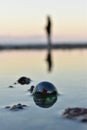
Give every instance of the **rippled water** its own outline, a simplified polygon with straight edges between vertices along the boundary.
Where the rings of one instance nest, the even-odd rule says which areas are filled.
[[[48,72],[48,68],[46,60],[47,51],[1,51],[0,54],[0,129],[3,130],[41,130],[39,129],[46,130],[86,130],[87,128],[87,124],[81,123],[78,121],[65,119],[62,117],[62,113],[66,107],[86,107],[87,109],[87,50],[85,49],[83,50],[70,50],[72,51],[66,50],[64,51],[60,50],[52,51],[52,57],[53,65],[52,72]],[[37,84],[42,81],[48,81],[52,83],[56,86],[57,90],[60,94],[57,101],[52,107],[48,108],[42,108],[36,105],[34,102],[32,97],[27,90],[29,89],[31,85],[37,85]],[[8,110],[4,108],[4,107],[8,105],[16,104],[20,103],[29,105],[29,107],[23,110],[14,112]],[[16,85],[12,84],[17,81],[17,79],[22,76],[26,76],[29,77],[34,81],[29,85],[22,86],[18,84]],[[11,85],[15,86],[13,87],[15,88],[7,88]]]

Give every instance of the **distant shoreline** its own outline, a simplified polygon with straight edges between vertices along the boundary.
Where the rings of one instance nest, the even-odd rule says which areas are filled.
[[[19,45],[13,44],[15,45],[0,45],[0,50],[27,50],[31,49],[35,50],[39,49],[37,50],[47,49],[47,45],[45,44],[24,44],[26,45],[22,44],[17,44]],[[78,44],[80,43],[76,44],[52,44],[52,49],[87,49],[87,43],[83,44]]]

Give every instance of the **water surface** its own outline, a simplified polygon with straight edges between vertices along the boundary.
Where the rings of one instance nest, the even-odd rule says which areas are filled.
[[[46,57],[47,53],[46,51],[21,51],[23,50],[17,51],[1,51],[0,54],[0,129],[3,130],[8,130],[6,129],[13,130],[40,130],[38,129],[47,130],[69,130],[86,130],[87,128],[87,124],[83,124],[78,121],[68,120],[63,118],[62,116],[62,112],[65,108],[70,107],[85,107],[87,108],[87,59],[87,50],[85,49],[83,50],[64,50],[66,51],[58,50],[52,51],[52,57],[53,65],[52,72],[48,72],[47,67]],[[38,106],[36,106],[34,102],[32,97],[27,90],[28,89],[29,89],[31,85],[35,85],[42,81],[48,81],[52,83],[56,86],[57,90],[57,91],[62,94],[59,96],[57,101],[52,107],[48,108],[42,108]],[[26,76],[30,77],[33,81],[30,85],[20,86],[22,85],[14,85],[14,88],[8,88],[10,84],[11,86],[20,76]],[[13,112],[5,109],[3,108],[7,105],[18,104],[16,103],[20,103],[29,105],[29,108],[26,109],[22,111]]]

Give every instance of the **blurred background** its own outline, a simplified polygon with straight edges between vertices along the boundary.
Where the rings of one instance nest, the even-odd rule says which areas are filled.
[[[0,126],[1,130],[41,130],[69,130],[87,130],[87,124],[76,122],[78,121],[73,121],[62,118],[62,111],[69,107],[83,107],[87,108],[87,0],[0,0]],[[51,107],[47,109],[41,108],[34,103],[33,98],[27,90],[30,89],[31,85],[35,86],[42,81],[48,81],[52,83],[56,88],[60,95],[58,95],[58,99],[55,104]],[[24,104],[29,106],[29,108],[24,109],[19,112],[11,112],[4,108],[9,105],[19,104],[18,103]],[[32,79],[32,83],[28,85],[20,86],[20,84],[14,84],[21,76],[25,76]],[[47,16],[50,16],[50,20],[47,21]],[[51,25],[49,24],[51,21]]]
[[[32,0],[0,0],[0,44],[26,44],[24,43],[33,44],[42,43],[46,44],[47,43],[46,34],[44,30],[46,23],[46,16],[49,15],[51,16],[52,20],[52,40],[53,44],[56,43],[66,42],[70,43],[72,42],[76,43],[80,43],[87,42],[87,0],[62,0],[43,0],[45,1],[37,0],[38,1]]]

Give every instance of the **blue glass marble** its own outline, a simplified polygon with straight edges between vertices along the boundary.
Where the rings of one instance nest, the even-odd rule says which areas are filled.
[[[33,97],[35,104],[39,106],[44,108],[48,108],[52,106],[57,100],[57,95],[58,95],[56,87],[51,83],[46,81],[42,81],[44,82],[41,82],[37,85],[36,85],[33,95]]]

